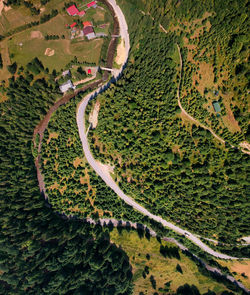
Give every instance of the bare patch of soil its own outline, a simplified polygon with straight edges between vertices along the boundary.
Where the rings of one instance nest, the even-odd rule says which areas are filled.
[[[79,166],[83,163],[83,159],[82,159],[78,157],[73,161],[73,165],[76,170],[78,167]]]
[[[213,69],[212,65],[205,62],[201,62],[199,65],[199,70],[198,70],[196,75],[193,75],[193,84],[203,97],[205,87],[210,88],[213,86],[214,76]],[[198,84],[197,86],[196,84],[196,80]]]
[[[3,0],[0,0],[0,17],[4,8],[4,4]]]
[[[31,36],[30,34],[31,39],[42,39],[43,37],[42,33],[39,31],[31,31]]]
[[[100,108],[100,102],[97,100],[94,106],[94,108],[90,114],[89,117],[89,121],[92,125],[92,128],[96,128],[98,123],[98,116]]]
[[[49,56],[53,56],[55,52],[55,50],[48,48],[46,48],[44,55]]]
[[[54,189],[58,190],[60,186],[55,180],[55,183],[48,188],[51,190],[56,190]]]
[[[242,147],[245,151],[244,152],[248,154],[250,154],[250,144],[247,142],[245,141],[240,143],[240,147]]]
[[[59,135],[59,133],[53,132],[49,134],[49,137],[47,141],[47,145],[50,143],[51,139],[57,139]]]
[[[115,62],[119,65],[123,64],[125,60],[126,56],[126,51],[125,46],[123,38],[119,44],[118,43],[117,50],[117,54],[115,60]]]

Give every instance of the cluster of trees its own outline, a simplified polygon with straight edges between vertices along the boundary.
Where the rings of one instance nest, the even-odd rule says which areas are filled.
[[[179,115],[176,94],[177,77],[176,64],[177,60],[175,42],[179,37],[172,33],[164,34],[159,32],[158,27],[149,16],[142,16],[137,18],[140,28],[135,23],[130,32],[133,47],[131,53],[131,62],[124,72],[124,77],[106,92],[102,99],[97,128],[89,133],[92,138],[92,152],[103,162],[109,162],[115,165],[116,178],[122,189],[150,211],[204,236],[212,236],[215,232],[220,240],[224,238],[230,243],[235,242],[237,238],[248,234],[248,223],[247,172],[249,165],[249,157],[229,147],[225,148],[218,146],[213,137],[209,132],[199,127],[185,125]],[[145,18],[144,25],[138,21]],[[147,29],[147,36],[143,34]]]
[[[7,66],[8,71],[13,75],[15,74],[17,69],[17,65],[15,61],[13,64]]]
[[[29,1],[19,0],[9,0],[5,1],[8,6],[10,5],[19,6],[24,4],[25,6],[29,8],[33,6],[33,3]],[[51,1],[49,0],[40,0],[41,5],[45,5],[49,2]]]
[[[45,40],[56,40],[60,39],[60,37],[59,35],[45,35]],[[65,37],[63,34],[61,37],[63,39],[65,39]]]
[[[18,6],[23,5],[28,8],[29,8],[32,15],[39,15],[40,13],[40,9],[35,7],[33,3],[31,1],[19,0],[8,0],[6,1],[5,1],[8,6],[12,5],[14,6]]]
[[[36,75],[40,73],[40,72],[44,70],[44,67],[40,60],[38,58],[34,58],[32,61],[27,64],[27,69],[31,72]]]
[[[130,265],[126,254],[109,241],[109,234],[99,226],[91,226],[81,221],[73,220],[65,220],[58,216],[49,209],[39,191],[33,157],[31,153],[32,140],[35,127],[54,102],[58,95],[58,88],[52,77],[48,76],[42,79],[30,80],[31,75],[26,69],[23,75],[9,80],[9,86],[7,90],[8,100],[0,105],[1,110],[0,135],[1,163],[0,170],[1,180],[0,209],[0,294],[7,294],[118,294],[132,294],[132,274]]]
[[[58,11],[57,9],[53,9],[49,14],[44,14],[44,15],[40,17],[40,24],[44,23],[48,21],[54,17],[58,15]]]
[[[45,5],[51,1],[52,0],[40,0],[41,5]]]
[[[165,246],[161,245],[160,248],[160,253],[165,257],[169,257],[169,258],[173,257],[179,259],[180,259],[179,248],[177,247],[168,247],[167,245]]]
[[[34,15],[39,15],[40,13],[40,9],[35,7],[33,3],[29,1],[23,1],[24,6],[30,9],[31,14]]]

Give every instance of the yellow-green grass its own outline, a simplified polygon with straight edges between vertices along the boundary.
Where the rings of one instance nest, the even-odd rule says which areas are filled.
[[[194,285],[199,289],[200,293],[206,293],[209,289],[213,291],[217,294],[221,294],[221,292],[228,289],[224,285],[217,282],[210,278],[203,275],[199,272],[198,268],[194,262],[180,252],[181,259],[180,260],[173,258],[164,258],[160,253],[160,244],[156,239],[151,237],[149,242],[146,238],[140,239],[135,231],[128,232],[124,229],[120,235],[115,228],[111,233],[111,241],[123,248],[129,257],[133,269],[134,279],[134,294],[138,295],[141,291],[145,294],[152,294],[157,291],[158,293],[158,288],[164,288],[164,284],[172,280],[170,288],[172,291],[176,291],[179,286],[185,284]],[[141,276],[146,265],[149,267],[149,273],[145,279]],[[153,275],[156,281],[156,291],[152,286],[150,279],[150,275]],[[183,271],[183,275],[175,270],[178,263]],[[174,246],[176,245],[162,241],[162,245]],[[148,253],[150,255],[150,259],[145,258]]]
[[[246,288],[250,288],[250,258],[249,260],[239,261],[230,261],[218,260],[218,261],[222,266],[226,266],[234,276],[237,280],[239,280],[243,283]],[[242,276],[243,272],[246,275]]]
[[[37,21],[40,19],[40,16],[32,16],[29,9],[24,7],[21,7],[17,9],[11,9],[7,11],[2,11],[2,15],[0,17],[0,34],[4,35],[6,32],[30,22]]]
[[[52,0],[44,7],[40,7],[42,8],[42,12],[37,16],[32,16],[30,11],[31,10],[23,6],[21,6],[17,8],[13,8],[7,11],[2,10],[2,14],[0,17],[0,34],[3,34],[18,27],[31,22],[38,21],[40,20],[40,17],[51,12],[52,9],[56,9],[60,12],[67,14],[65,10],[64,9],[64,0]],[[35,6],[39,7],[39,4]]]
[[[0,82],[5,79],[7,79],[11,77],[11,75],[7,69],[7,64],[8,66],[11,62],[10,61],[8,49],[7,41],[5,40],[0,43],[0,51],[3,63],[3,67],[4,68],[0,69]]]

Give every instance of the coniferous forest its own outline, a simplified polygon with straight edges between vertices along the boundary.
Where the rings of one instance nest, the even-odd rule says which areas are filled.
[[[118,0],[129,26],[131,49],[128,63],[122,77],[106,91],[92,100],[87,109],[87,115],[91,113],[97,101],[100,105],[97,128],[89,130],[89,141],[94,157],[104,163],[114,167],[112,175],[123,191],[151,212],[204,237],[214,238],[222,243],[216,249],[226,253],[235,253],[241,257],[249,257],[249,247],[235,248],[241,237],[249,235],[249,155],[242,150],[240,144],[249,140],[247,104],[247,94],[249,83],[249,68],[247,64],[247,27],[249,23],[247,15],[248,1],[200,1],[199,5],[194,5],[194,1]],[[177,237],[172,232],[134,210],[120,199],[94,172],[84,157],[75,118],[77,106],[87,92],[78,95],[54,112],[45,131],[39,160],[47,191],[41,194],[38,184],[36,166],[38,137],[34,137],[34,130],[50,108],[61,96],[55,76],[36,58],[24,68],[15,63],[8,68],[13,77],[1,84],[1,92],[6,98],[0,105],[0,174],[0,294],[101,294],[120,295],[133,294],[134,281],[139,275],[133,272],[129,258],[122,248],[111,242],[108,227],[103,227],[97,222],[94,226],[86,222],[82,218],[114,218],[137,223],[138,235],[142,238],[144,234],[138,223],[147,224],[161,236],[168,235],[177,239],[214,266],[220,265],[201,250],[184,237]],[[160,245],[160,252],[165,259],[168,255],[177,259],[176,272],[182,275],[186,270],[179,265],[179,248]],[[184,284],[176,289],[176,294],[201,294],[195,285]],[[181,112],[177,98],[178,85],[180,85],[180,100],[186,111],[202,124],[196,124]],[[157,295],[156,281],[145,266],[142,276],[148,278]],[[200,125],[205,124],[226,141],[224,145],[207,130]],[[221,110],[220,114],[216,114],[212,107],[215,100],[219,102]],[[14,6],[22,5],[23,1],[7,1]],[[180,73],[180,61],[177,44],[183,60],[183,66]],[[167,282],[164,289],[158,292],[169,292]],[[147,231],[144,236],[150,241],[150,235]],[[238,292],[235,287],[229,284],[233,291]],[[219,294],[235,294],[225,291]],[[0,68],[3,63],[0,53]],[[217,294],[209,290],[206,294]],[[150,260],[150,252],[145,259]]]
[[[27,72],[28,78],[21,75],[15,80],[11,79],[7,94],[9,98],[7,102],[1,104],[1,174],[0,257],[0,294],[131,294],[132,287],[131,282],[132,274],[127,255],[110,242],[108,233],[98,226],[93,227],[77,220],[65,220],[58,216],[49,209],[39,191],[33,157],[31,150],[33,134],[34,129],[39,120],[46,112],[57,96],[58,87],[53,80],[47,81],[43,79],[32,80]]]
[[[228,142],[224,145],[217,141],[209,131],[194,123],[182,114],[177,102],[177,87],[180,76],[180,62],[176,43],[180,45],[184,63],[180,90],[182,105],[200,121],[202,114],[197,108],[192,113],[192,106],[202,103],[193,95],[186,108],[188,97],[187,88],[195,95],[195,87],[189,84],[188,77],[192,77],[192,71],[188,68],[191,63],[188,59],[185,41],[185,29],[175,28],[176,22],[183,22],[186,29],[189,23],[189,34],[192,34],[192,25],[201,30],[198,20],[209,14],[208,19],[219,27],[216,32],[225,32],[225,39],[215,37],[217,46],[222,46],[234,31],[237,21],[233,16],[237,6],[238,15],[244,18],[248,4],[236,1],[223,12],[228,1],[207,1],[198,6],[189,1],[171,6],[163,1],[158,2],[148,1],[146,7],[142,3],[129,1],[130,7],[121,0],[128,12],[141,11],[136,18],[129,19],[132,40],[131,61],[125,71],[122,79],[118,81],[116,87],[109,89],[100,101],[100,109],[97,128],[91,132],[92,151],[100,160],[115,166],[114,174],[123,190],[148,209],[159,215],[195,232],[199,232],[203,236],[216,236],[219,240],[230,243],[236,242],[236,239],[249,234],[249,184],[248,180],[249,170],[249,155],[230,145],[236,142],[237,134],[225,130],[220,135],[230,134]],[[246,81],[244,77],[236,88],[235,105],[240,103],[244,118],[248,115],[246,109]],[[215,32],[211,29],[208,35],[204,29],[203,42],[214,42]],[[247,137],[247,123],[242,117],[242,140]],[[232,17],[231,21],[235,27],[230,27],[227,22],[222,22],[226,13]],[[224,62],[229,71],[235,71],[230,67],[235,66],[225,60]],[[236,47],[227,48],[230,54],[235,55]],[[241,28],[243,36],[246,32],[246,20]],[[230,78],[232,83],[236,83],[232,72]],[[224,92],[229,91],[223,81]],[[244,58],[245,50],[239,56]],[[215,133],[220,125],[216,123]],[[207,121],[204,116],[200,122]],[[243,47],[246,40],[242,37]],[[167,35],[161,26],[167,30]]]

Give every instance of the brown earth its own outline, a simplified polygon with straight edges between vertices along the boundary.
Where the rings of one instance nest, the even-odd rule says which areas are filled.
[[[55,52],[55,50],[48,48],[46,48],[44,55],[51,56],[53,56]]]
[[[51,133],[49,133],[49,137],[47,141],[47,145],[50,143],[51,139],[57,139],[59,135],[59,133],[53,132]]]
[[[31,36],[30,34],[31,39],[36,39],[34,38],[40,39],[44,38],[43,37],[42,33],[39,31],[31,31]]]

